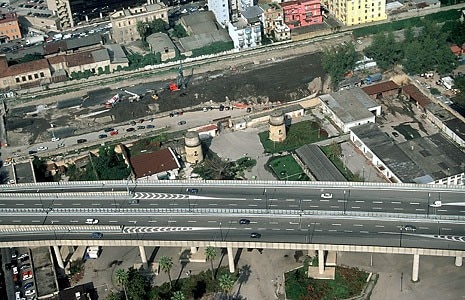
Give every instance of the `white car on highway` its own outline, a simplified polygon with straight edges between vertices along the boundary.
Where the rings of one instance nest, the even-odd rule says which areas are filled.
[[[43,151],[48,150],[48,147],[46,146],[39,146],[38,148],[37,146],[37,151]]]
[[[322,193],[321,196],[321,198],[326,199],[331,199],[333,198],[333,194],[331,193]]]
[[[98,224],[99,220],[97,219],[86,219],[86,222],[84,223],[91,225],[93,225]]]

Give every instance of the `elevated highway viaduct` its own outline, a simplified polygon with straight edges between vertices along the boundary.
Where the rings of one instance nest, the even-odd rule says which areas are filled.
[[[59,266],[64,267],[59,252],[59,246],[71,245],[128,246],[139,246],[141,257],[146,264],[145,246],[173,246],[190,247],[195,252],[198,247],[214,246],[228,249],[230,271],[234,272],[233,248],[291,249],[317,251],[323,260],[324,251],[339,251],[414,254],[412,280],[417,282],[420,255],[445,256],[455,257],[457,266],[461,266],[465,251],[465,187],[459,186],[331,182],[231,181],[101,181],[95,182],[44,183],[3,186],[0,195],[0,229],[2,236],[0,247],[32,246],[53,246],[57,255]],[[99,220],[97,224],[86,224],[87,219]],[[320,272],[324,272],[324,262],[319,264]],[[251,237],[252,232],[260,234],[260,238]],[[247,220],[246,224],[241,224],[240,219]]]

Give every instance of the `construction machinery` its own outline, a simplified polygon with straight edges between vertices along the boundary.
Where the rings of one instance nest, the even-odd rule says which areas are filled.
[[[121,90],[124,92],[130,95],[129,100],[129,102],[138,101],[140,100],[140,95],[137,94],[127,90]]]
[[[119,102],[120,100],[119,94],[116,94],[116,95],[109,99],[105,102],[105,107],[107,108],[111,108]]]
[[[178,73],[176,81],[176,83],[172,82],[169,85],[169,90],[173,92],[174,91],[178,91],[181,89],[185,89],[185,85],[183,72],[182,61],[178,69]]]

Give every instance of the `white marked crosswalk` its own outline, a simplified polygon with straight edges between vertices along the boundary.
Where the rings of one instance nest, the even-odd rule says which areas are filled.
[[[124,227],[123,229],[123,233],[129,234],[136,233],[161,233],[180,232],[194,231],[205,230],[217,230],[217,228],[201,227],[149,227],[140,226],[136,227]]]
[[[160,193],[152,193],[140,192],[136,192],[133,197],[133,199],[187,199],[190,197],[187,195],[178,194]]]

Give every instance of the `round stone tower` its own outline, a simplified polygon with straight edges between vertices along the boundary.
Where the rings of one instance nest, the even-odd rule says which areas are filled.
[[[284,113],[281,111],[274,111],[271,115],[269,121],[269,137],[271,141],[277,142],[281,142],[285,140],[286,138],[286,130],[284,117]]]
[[[185,144],[186,160],[188,163],[195,164],[201,162],[203,159],[203,155],[202,148],[198,132],[194,131],[188,131],[185,135]]]

